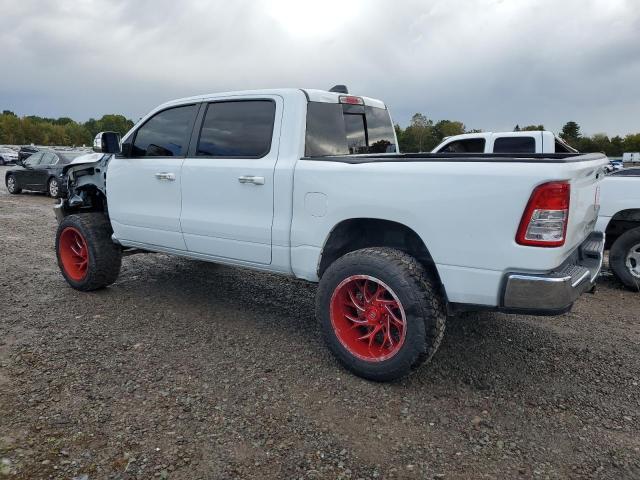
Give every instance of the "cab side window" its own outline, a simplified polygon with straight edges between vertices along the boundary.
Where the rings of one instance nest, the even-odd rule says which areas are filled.
[[[528,136],[519,136],[517,137],[507,137],[497,138],[494,142],[494,153],[535,153],[535,141],[534,137]]]
[[[136,133],[132,151],[133,157],[148,157],[152,156],[171,157],[185,156],[187,151],[189,138],[193,121],[196,111],[196,105],[186,105],[161,111],[148,120]]]
[[[475,138],[471,139],[465,139],[454,141],[446,145],[439,150],[439,153],[484,153],[485,145],[485,139],[481,138]]]

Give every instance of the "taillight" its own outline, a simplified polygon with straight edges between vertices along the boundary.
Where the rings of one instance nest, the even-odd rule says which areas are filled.
[[[570,184],[565,181],[544,183],[534,189],[521,220],[516,237],[516,242],[521,245],[547,247],[556,247],[564,245],[569,215],[570,191]]]

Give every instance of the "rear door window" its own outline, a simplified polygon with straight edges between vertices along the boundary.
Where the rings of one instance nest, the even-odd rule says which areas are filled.
[[[48,152],[43,155],[42,159],[39,164],[43,166],[52,165],[53,165],[57,162],[57,158],[55,154],[50,152]]]
[[[497,138],[494,142],[494,147],[493,149],[494,153],[535,153],[535,141],[534,137],[528,136],[519,136],[517,137],[507,137]]]
[[[159,157],[185,156],[193,122],[196,111],[196,105],[187,105],[161,111],[152,117],[137,131],[133,145],[133,157]]]
[[[259,158],[268,154],[271,148],[276,106],[273,100],[244,100],[241,101],[217,102],[209,104],[202,126],[198,143],[196,155],[210,157],[228,157]]]

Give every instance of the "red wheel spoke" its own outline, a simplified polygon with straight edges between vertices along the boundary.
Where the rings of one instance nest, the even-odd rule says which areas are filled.
[[[380,325],[376,325],[371,331],[364,335],[360,337],[358,337],[358,340],[368,340],[368,344],[370,348],[371,347],[376,335],[382,328]]]
[[[393,348],[394,347],[394,343],[392,338],[391,337],[391,329],[389,317],[386,322],[386,327],[384,333],[384,337],[383,346],[387,341],[389,344],[389,348]]]
[[[386,305],[385,304],[385,308],[387,311],[391,320],[392,320],[397,327],[404,327],[404,322],[394,314],[390,306]]]
[[[365,309],[364,305],[360,305],[356,298],[355,297],[354,293],[352,290],[348,290],[347,292],[350,299],[353,305],[354,306],[360,311],[365,311]]]

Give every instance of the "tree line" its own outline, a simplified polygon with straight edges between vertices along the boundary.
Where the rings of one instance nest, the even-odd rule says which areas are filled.
[[[0,144],[20,145],[25,144],[71,146],[91,145],[94,137],[99,131],[114,131],[124,134],[134,125],[133,121],[121,115],[115,114],[104,115],[99,119],[91,119],[81,124],[68,117],[54,118],[47,118],[36,116],[19,117],[11,111],[5,109],[0,116]],[[462,122],[446,120],[435,121],[420,113],[416,113],[412,118],[410,124],[405,128],[395,125],[400,151],[405,152],[429,152],[446,137],[466,133],[480,132],[482,130],[468,130]],[[558,135],[569,144],[581,152],[602,152],[610,156],[621,156],[623,152],[640,152],[640,133],[610,137],[602,132],[589,136],[582,135],[579,124],[574,121],[568,121]],[[544,130],[544,125],[530,125],[521,127],[517,124],[513,131]]]
[[[121,115],[113,114],[105,115],[96,120],[92,118],[85,122],[81,123],[67,117],[53,118],[47,118],[36,116],[29,116],[19,117],[12,111],[4,110],[0,116],[0,144],[19,145],[30,144],[43,145],[74,146],[91,145],[96,134],[101,131],[115,131],[124,134],[133,126],[134,122]]]

